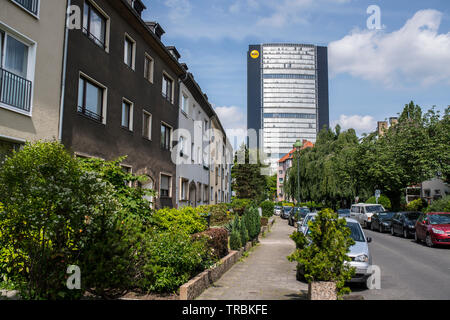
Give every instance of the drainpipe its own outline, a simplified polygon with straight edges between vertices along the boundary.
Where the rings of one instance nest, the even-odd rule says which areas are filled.
[[[67,25],[68,11],[71,5],[71,0],[67,0],[67,7],[66,11],[65,28],[64,42],[63,65],[62,77],[61,90],[60,112],[59,123],[59,129],[58,138],[59,142],[62,142],[62,137],[63,117],[64,108],[65,96],[65,88],[66,76],[67,62],[68,40],[68,33],[69,31]]]

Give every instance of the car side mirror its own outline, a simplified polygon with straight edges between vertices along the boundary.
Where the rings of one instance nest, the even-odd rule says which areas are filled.
[[[367,237],[367,242],[370,243],[372,242],[372,238],[371,237]]]

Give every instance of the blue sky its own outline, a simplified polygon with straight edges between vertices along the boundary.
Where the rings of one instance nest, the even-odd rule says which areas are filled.
[[[143,20],[157,20],[166,31],[162,41],[167,45],[175,45],[202,88],[216,108],[226,129],[246,129],[246,55],[249,44],[272,42],[310,43],[329,46],[330,120],[332,124],[340,123],[344,128],[353,127],[360,133],[375,130],[376,122],[395,115],[402,110],[403,105],[412,100],[426,109],[434,105],[442,111],[450,102],[450,0],[409,1],[349,0],[143,0],[147,7]],[[383,30],[367,30],[366,22],[370,15],[365,12],[370,5],[379,5]]]

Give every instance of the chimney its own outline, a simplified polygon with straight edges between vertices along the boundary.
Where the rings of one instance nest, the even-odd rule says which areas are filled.
[[[184,70],[188,71],[189,69],[186,63],[181,63],[181,67],[182,66]]]
[[[167,46],[166,48],[168,49],[171,54],[175,57],[177,61],[179,60],[181,56],[179,52],[178,51],[175,46]]]
[[[162,35],[166,32],[164,30],[160,25],[160,24],[156,22],[145,22],[147,26],[157,37],[161,40]]]
[[[389,118],[390,127],[391,126],[393,126],[397,124],[398,122],[398,118],[396,117],[393,117]]]
[[[388,122],[386,121],[378,121],[377,126],[378,126],[377,131],[378,129],[378,134],[379,136],[383,136],[385,132],[386,130],[387,132],[388,126]]]

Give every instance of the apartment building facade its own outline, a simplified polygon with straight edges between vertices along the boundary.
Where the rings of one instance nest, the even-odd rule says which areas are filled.
[[[59,127],[61,92],[61,81],[63,66],[64,40],[66,1],[60,0],[0,0],[0,162],[11,150],[20,148],[26,141],[45,140],[57,140],[59,136]]]
[[[146,175],[148,179],[141,187],[157,190],[158,196],[153,200],[155,208],[176,207],[176,164],[171,160],[173,132],[178,127],[179,103],[179,82],[186,74],[185,70],[178,61],[179,57],[173,49],[165,47],[161,40],[163,31],[158,24],[143,21],[141,15],[145,7],[141,1],[115,0],[72,0],[71,4],[80,7],[83,15],[82,28],[68,31],[66,71],[62,131],[62,142],[79,157],[94,157],[110,160],[123,156],[127,156],[122,165],[125,170],[135,174]]]
[[[209,165],[210,161],[209,144],[209,131],[211,124],[211,119],[215,113],[198,84],[191,73],[188,73],[184,80],[180,84],[180,100],[178,130],[175,138],[177,141],[177,165],[176,169],[177,193],[177,207],[188,206],[195,207],[199,205],[209,204],[210,200],[210,176]]]
[[[248,83],[247,128],[258,132],[257,146],[262,149],[267,156],[273,172],[277,171],[279,159],[288,154],[296,140],[306,139],[314,143],[320,130],[329,125],[328,76],[328,67],[327,48],[308,44],[296,44],[276,43],[268,44],[250,45],[247,57]]]
[[[276,199],[280,202],[293,200],[287,197],[284,190],[284,186],[287,181],[288,177],[288,171],[293,165],[294,154],[298,150],[295,147],[290,151],[278,161],[277,180],[277,195]],[[299,149],[301,150],[314,147],[314,145],[311,141],[303,140],[302,143],[302,147]]]

